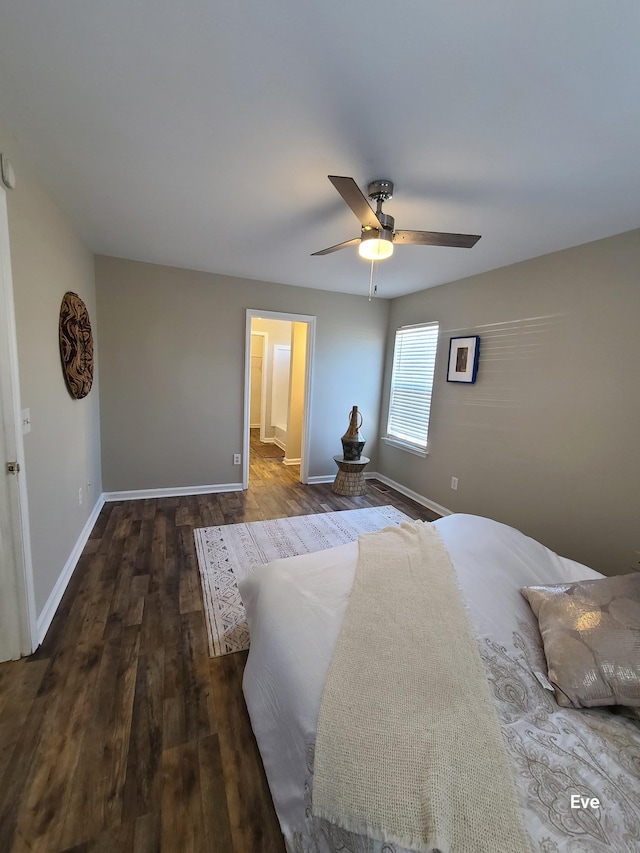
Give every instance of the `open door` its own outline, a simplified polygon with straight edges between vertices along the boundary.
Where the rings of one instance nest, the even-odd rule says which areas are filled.
[[[31,653],[36,648],[36,622],[30,559],[27,505],[22,434],[20,425],[20,409],[15,321],[9,245],[8,222],[5,190],[0,187],[0,462],[2,469],[0,473],[0,660],[12,660]]]

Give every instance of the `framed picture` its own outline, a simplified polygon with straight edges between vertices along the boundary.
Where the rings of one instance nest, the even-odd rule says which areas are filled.
[[[480,343],[480,337],[476,335],[465,337],[452,337],[450,341],[447,382],[475,383],[477,374]]]

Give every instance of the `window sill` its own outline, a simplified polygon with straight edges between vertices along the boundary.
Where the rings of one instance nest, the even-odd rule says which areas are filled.
[[[391,446],[421,457],[425,459],[428,454],[428,450],[408,443],[405,443],[393,438],[382,436],[380,440]]]

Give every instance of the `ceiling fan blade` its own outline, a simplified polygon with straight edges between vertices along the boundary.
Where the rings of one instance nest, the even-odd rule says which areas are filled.
[[[333,246],[314,253],[310,256],[317,256],[326,255],[334,252],[349,246],[355,245],[361,242],[361,238],[358,237]]]
[[[423,231],[411,231],[402,230],[394,232],[393,242],[400,244],[442,246],[449,247],[470,248],[474,246],[480,238],[480,235],[471,235]]]
[[[354,180],[354,178],[328,175],[329,179],[340,194],[347,205],[351,208],[363,227],[372,229],[381,230],[383,227],[376,214]]]

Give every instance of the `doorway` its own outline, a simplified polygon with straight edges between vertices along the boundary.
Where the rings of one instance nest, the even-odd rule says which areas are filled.
[[[252,426],[256,440],[258,411],[260,443],[276,445],[283,453],[282,461],[283,465],[300,466],[299,481],[308,483],[312,361],[315,337],[315,317],[303,315],[248,309],[246,318],[243,453],[243,489],[249,488],[249,461]]]
[[[31,653],[37,646],[35,603],[30,559],[26,484],[22,433],[18,426],[21,422],[17,349],[9,244],[8,219],[5,190],[0,186],[0,464],[2,468],[0,478],[0,661],[11,660]],[[12,473],[6,466],[12,462]]]

